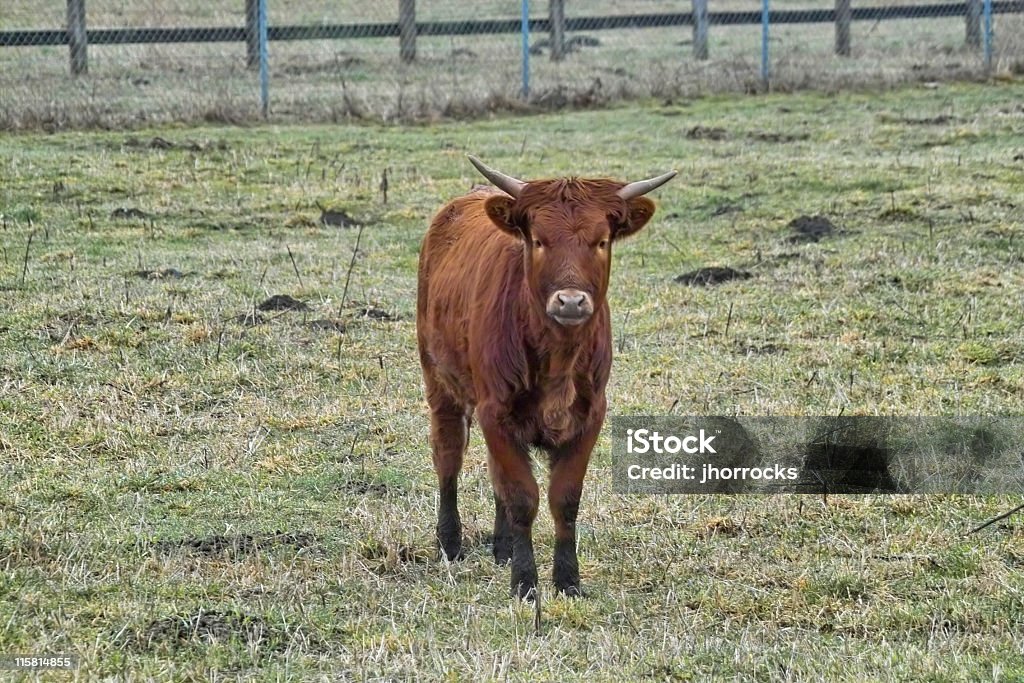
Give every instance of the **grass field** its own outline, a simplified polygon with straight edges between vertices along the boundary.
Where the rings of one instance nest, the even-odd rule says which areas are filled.
[[[1024,85],[1006,83],[907,89],[880,94],[732,97],[436,126],[211,127],[0,136],[0,653],[69,653],[81,656],[81,679],[219,679],[626,680],[1020,680],[1024,675],[1024,528],[1014,516],[969,537],[970,527],[1018,504],[1015,497],[901,496],[800,497],[620,496],[612,492],[607,436],[601,440],[580,511],[581,574],[590,598],[571,600],[550,596],[551,522],[543,509],[535,532],[543,595],[539,610],[508,600],[508,568],[494,568],[486,542],[493,508],[477,430],[461,483],[469,558],[453,565],[437,560],[433,538],[435,495],[414,333],[415,270],[419,241],[434,210],[478,180],[465,160],[467,151],[519,177],[577,173],[637,178],[677,167],[680,177],[654,194],[661,210],[643,234],[617,248],[611,289],[616,355],[609,392],[610,414],[875,415],[1024,415],[1024,271],[1021,267]],[[703,289],[673,282],[677,275],[704,265],[744,269],[753,277]],[[818,243],[791,243],[790,220],[821,213],[840,230]],[[321,224],[317,202],[366,222],[362,230]],[[294,296],[309,310],[258,310],[273,294]],[[383,169],[389,169],[387,204],[377,189]]]

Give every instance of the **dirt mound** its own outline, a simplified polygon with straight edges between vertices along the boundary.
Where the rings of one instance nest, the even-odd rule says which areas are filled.
[[[789,238],[789,243],[796,243],[817,242],[824,238],[833,236],[842,232],[826,217],[819,215],[812,216],[802,215],[787,224],[793,233]]]
[[[753,275],[746,271],[737,270],[729,267],[704,267],[677,276],[673,281],[692,286],[708,286],[723,283],[735,279],[748,279]]]
[[[158,551],[165,552],[180,549],[187,549],[202,555],[233,554],[249,554],[275,547],[286,545],[296,549],[304,549],[317,546],[317,539],[309,532],[288,533],[278,532],[271,534],[214,535],[200,538],[194,537],[181,539],[158,541],[153,545]]]
[[[277,294],[270,297],[257,305],[257,309],[261,311],[278,311],[289,310],[306,311],[310,310],[309,306],[303,302],[285,294]]]

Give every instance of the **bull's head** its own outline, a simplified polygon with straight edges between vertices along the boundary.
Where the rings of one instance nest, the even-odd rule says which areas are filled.
[[[553,321],[564,327],[582,326],[603,306],[609,281],[612,243],[639,231],[654,214],[655,204],[643,196],[676,176],[675,170],[654,178],[626,184],[607,179],[595,180],[567,179],[526,182],[513,178],[487,166],[473,156],[468,156],[472,164],[489,180],[508,195],[495,195],[486,200],[486,212],[498,228],[524,241],[524,263],[526,278],[532,294]]]

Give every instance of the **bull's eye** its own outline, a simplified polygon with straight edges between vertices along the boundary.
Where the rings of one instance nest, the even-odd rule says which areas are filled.
[[[598,243],[598,247],[603,250],[607,248],[608,244],[608,240],[607,239],[603,239]]]
[[[541,249],[543,246],[540,240],[538,239],[533,239],[533,247],[536,249]]]

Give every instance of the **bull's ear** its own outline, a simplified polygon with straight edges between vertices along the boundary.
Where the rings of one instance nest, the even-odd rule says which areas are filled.
[[[485,200],[485,209],[489,217],[493,224],[503,231],[517,238],[521,239],[525,238],[525,234],[521,228],[515,224],[513,217],[513,210],[515,199],[506,195],[494,195]]]
[[[618,240],[629,236],[637,232],[647,224],[655,212],[655,203],[651,200],[642,196],[627,200],[627,213],[625,220],[616,225],[613,234],[613,240]]]

